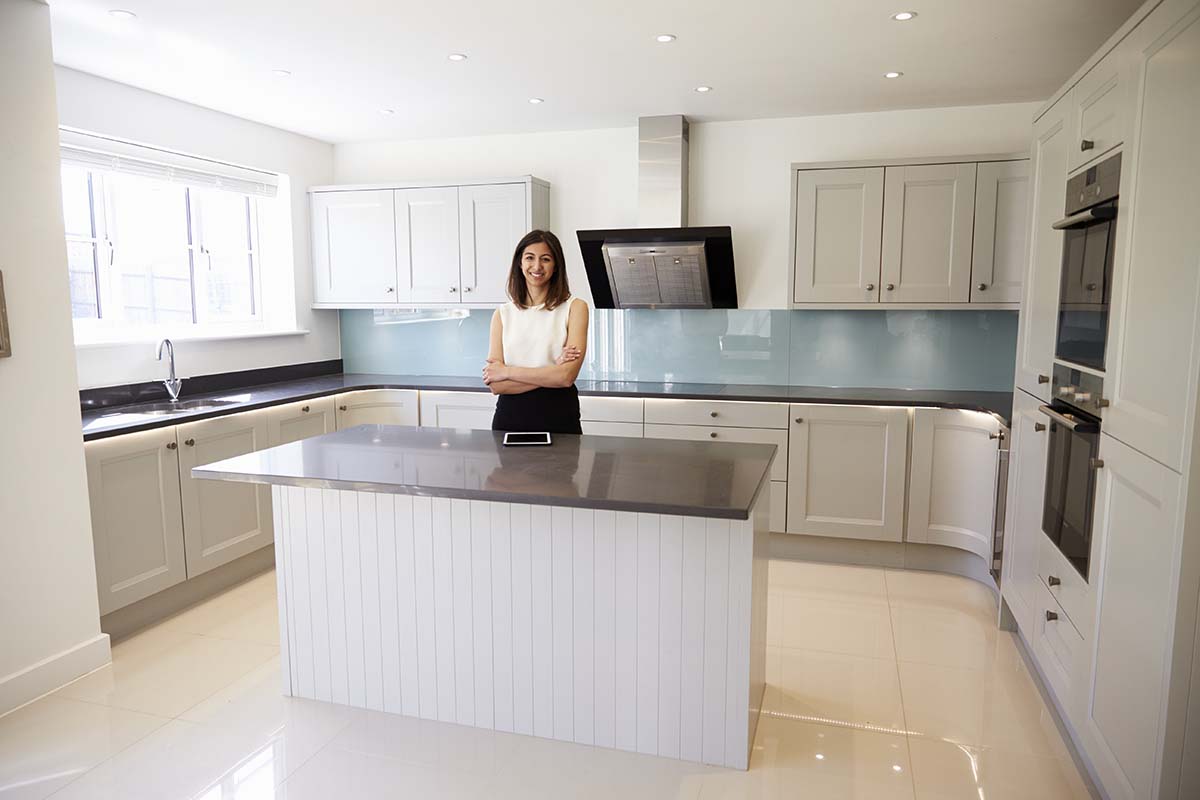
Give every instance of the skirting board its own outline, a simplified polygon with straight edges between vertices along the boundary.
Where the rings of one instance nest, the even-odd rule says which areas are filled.
[[[0,679],[0,717],[60,687],[73,680],[110,662],[111,658],[110,640],[107,634],[101,633],[72,647]]]

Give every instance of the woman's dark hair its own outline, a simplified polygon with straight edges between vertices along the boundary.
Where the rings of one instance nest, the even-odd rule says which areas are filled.
[[[528,295],[526,279],[521,268],[522,257],[525,249],[531,244],[540,243],[546,244],[550,250],[554,260],[554,269],[549,283],[545,306],[545,310],[552,310],[567,300],[570,295],[564,253],[560,242],[556,235],[549,231],[541,230],[532,230],[520,239],[514,251],[507,287],[507,294],[516,306],[523,309],[528,307],[530,299]]]

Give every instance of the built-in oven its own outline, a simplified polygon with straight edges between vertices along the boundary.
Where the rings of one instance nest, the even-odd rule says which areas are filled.
[[[1086,581],[1089,577],[1089,562],[1092,538],[1093,512],[1098,469],[1102,466],[1099,456],[1101,422],[1099,409],[1104,405],[1102,377],[1061,364],[1055,364],[1053,370],[1052,402],[1039,408],[1046,415],[1049,434],[1042,526],[1044,532]]]
[[[1118,208],[1121,157],[1118,153],[1068,180],[1066,198],[1066,218],[1052,224],[1054,228],[1064,231],[1056,352],[1057,359],[1100,371],[1104,370],[1114,252],[1114,238]]]

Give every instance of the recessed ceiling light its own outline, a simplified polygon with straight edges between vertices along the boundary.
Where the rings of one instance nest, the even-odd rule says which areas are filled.
[[[112,17],[123,20],[128,20],[135,19],[137,15],[132,11],[121,9],[108,10],[108,14]]]
[[[898,764],[894,764],[892,767],[893,771],[898,773],[902,771],[902,767]]]
[[[712,86],[703,85],[695,87],[694,91],[698,93],[706,93],[712,91]]]
[[[825,756],[821,753],[817,753],[814,757],[818,760],[824,760]]]
[[[394,114],[396,110],[389,108],[381,108],[378,112],[382,115],[389,116]]]
[[[542,104],[544,101],[544,99],[539,97],[532,97],[527,101],[531,104]]]
[[[271,73],[277,77],[286,78],[291,76],[291,72],[287,70],[283,69],[274,69]]]
[[[897,71],[889,71],[884,74],[884,78],[893,79],[901,77],[904,73]]]
[[[467,55],[460,53],[451,53],[448,57],[449,60],[456,62],[461,62],[467,60]]]
[[[896,21],[907,21],[916,17],[918,13],[910,11],[904,11],[893,14],[891,18]]]
[[[656,36],[656,41],[660,43],[668,43],[674,41],[677,37],[672,34],[660,34]]]

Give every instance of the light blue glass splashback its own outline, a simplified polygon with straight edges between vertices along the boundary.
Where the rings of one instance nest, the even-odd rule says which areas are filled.
[[[751,384],[1012,391],[1017,331],[1016,311],[737,310],[593,310],[587,358],[580,379]],[[491,310],[409,312],[350,310],[340,312],[343,367],[349,372],[460,376],[478,376],[488,348]]]

